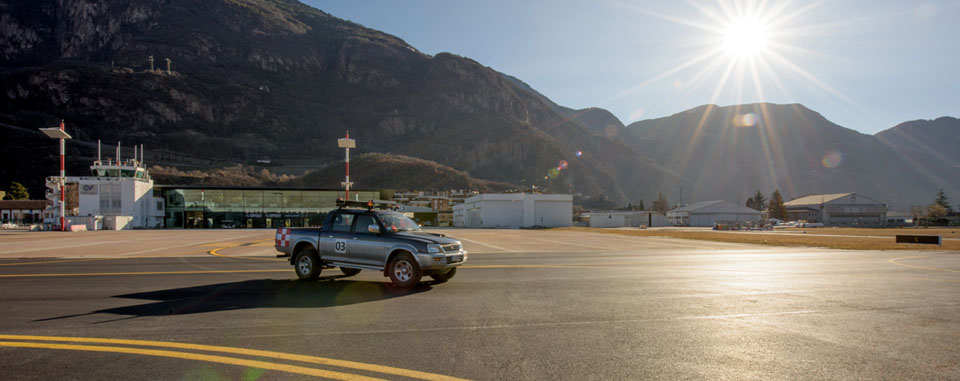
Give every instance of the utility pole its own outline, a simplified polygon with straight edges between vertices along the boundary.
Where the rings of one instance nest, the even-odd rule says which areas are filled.
[[[347,130],[345,138],[338,139],[338,148],[345,148],[345,153],[346,173],[345,182],[342,182],[342,184],[345,188],[345,199],[349,201],[349,192],[351,184],[349,176],[349,154],[351,148],[356,148],[356,144],[354,139],[350,139],[349,134]]]
[[[61,231],[65,231],[65,139],[71,139],[71,136],[65,132],[65,127],[64,122],[62,119],[59,127],[40,128],[41,131],[49,137],[59,139],[60,151],[60,177],[59,181],[60,189],[60,217],[59,219]]]

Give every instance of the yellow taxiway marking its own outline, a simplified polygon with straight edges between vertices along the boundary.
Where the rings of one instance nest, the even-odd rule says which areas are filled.
[[[0,340],[57,341],[63,342],[109,344],[161,347],[235,354],[271,358],[360,370],[426,380],[446,381],[463,380],[458,378],[411,370],[386,366],[312,356],[292,354],[279,352],[231,347],[217,346],[187,343],[103,338],[40,336],[18,335],[0,335]],[[93,348],[114,348],[127,349],[129,348],[115,347],[89,346]],[[252,365],[246,365],[266,369],[275,369]],[[266,363],[280,366],[281,364]],[[0,341],[0,346],[5,342]],[[302,368],[312,370],[311,368]]]
[[[253,360],[242,359],[222,356],[163,350],[106,346],[67,344],[6,341],[0,341],[0,347],[32,348],[47,349],[121,353],[144,355],[211,362],[284,372],[340,380],[379,380],[374,378],[332,371]]]
[[[39,274],[0,274],[0,278],[40,277],[56,277],[79,276],[112,276],[135,275],[166,275],[189,274],[214,274],[237,273],[254,273],[277,272],[286,272],[290,270],[265,269],[257,269],[253,270],[204,270],[182,271],[154,272],[125,272],[103,273],[61,273]]]
[[[960,273],[960,270],[946,269],[933,267],[914,265],[906,264],[897,262],[900,260],[919,258],[925,258],[929,256],[909,256],[907,257],[903,257],[895,258],[888,260],[888,263],[906,267],[916,268],[937,271]]]
[[[251,259],[256,260],[277,262],[278,261],[286,261],[285,259],[277,258],[266,258],[243,256],[232,256],[219,253],[219,250],[240,246],[240,244],[235,245],[231,245],[219,247],[211,250],[206,253],[216,256],[228,258],[245,259]],[[264,239],[248,242],[247,243],[251,244],[255,244],[266,241],[275,239],[273,238]]]
[[[46,261],[26,262],[22,262],[6,263],[0,264],[0,266],[7,266],[26,265],[39,264],[60,263],[75,262],[98,261],[120,259],[124,258],[83,258],[81,259],[75,259],[53,260]]]

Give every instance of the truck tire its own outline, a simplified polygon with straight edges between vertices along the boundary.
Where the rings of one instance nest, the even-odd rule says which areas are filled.
[[[429,276],[437,283],[443,283],[448,281],[454,277],[457,271],[457,268],[453,268],[445,273],[434,273]]]
[[[340,267],[341,272],[345,275],[348,276],[353,276],[361,272],[361,269]]]
[[[298,277],[301,280],[317,280],[320,274],[322,265],[316,250],[311,248],[302,250],[298,253],[295,261],[294,262],[294,267]]]
[[[387,267],[387,272],[393,284],[398,288],[407,289],[414,287],[422,279],[422,274],[418,264],[409,253],[400,253],[394,257],[389,263]]]

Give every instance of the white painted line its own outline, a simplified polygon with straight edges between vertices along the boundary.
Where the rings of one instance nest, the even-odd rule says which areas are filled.
[[[456,238],[462,241],[470,242],[472,243],[488,247],[506,252],[513,252],[516,250],[512,250],[505,248],[489,244],[473,240],[464,238]]]

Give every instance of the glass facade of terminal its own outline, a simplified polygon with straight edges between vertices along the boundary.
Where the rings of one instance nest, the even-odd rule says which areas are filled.
[[[266,228],[289,227],[318,227],[328,211],[336,208],[336,199],[343,196],[343,190],[318,190],[257,188],[251,189],[229,188],[204,188],[165,187],[157,189],[162,193],[165,204],[164,228]],[[368,200],[381,200],[380,191],[351,191],[351,199]]]

